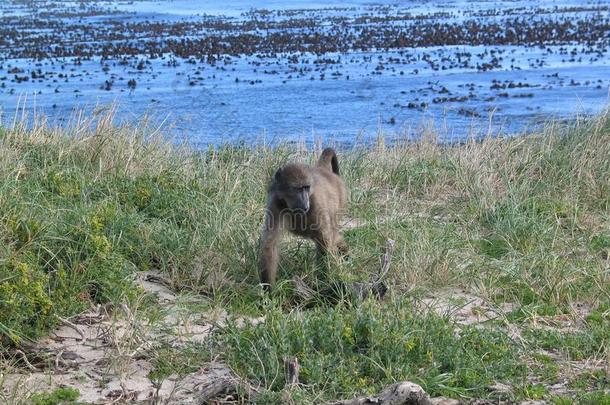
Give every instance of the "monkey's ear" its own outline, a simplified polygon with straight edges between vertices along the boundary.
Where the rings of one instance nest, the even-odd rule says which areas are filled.
[[[282,172],[282,168],[279,168],[276,172],[274,176],[275,181],[279,181],[281,178]]]

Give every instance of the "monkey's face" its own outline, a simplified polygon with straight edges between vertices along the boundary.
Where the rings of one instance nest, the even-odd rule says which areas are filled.
[[[312,191],[312,185],[313,179],[309,171],[305,166],[292,164],[278,170],[275,175],[274,179],[276,192],[276,196],[282,205],[292,212],[300,212],[305,213],[309,211],[310,207],[310,198]]]
[[[310,207],[310,185],[298,185],[291,188],[292,189],[283,193],[283,199],[285,203],[289,210],[293,211],[307,213]]]

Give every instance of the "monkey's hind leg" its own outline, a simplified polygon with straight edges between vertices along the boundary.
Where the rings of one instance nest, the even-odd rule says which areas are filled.
[[[335,237],[335,244],[337,248],[337,250],[342,257],[348,257],[349,250],[349,246],[348,245],[345,241],[342,235],[337,231]]]
[[[334,237],[332,230],[329,229],[326,233],[323,233],[314,239],[317,248],[316,259],[319,277],[318,275],[319,280],[326,282],[330,282],[330,275],[332,267],[336,264],[340,251],[337,245],[337,241]]]

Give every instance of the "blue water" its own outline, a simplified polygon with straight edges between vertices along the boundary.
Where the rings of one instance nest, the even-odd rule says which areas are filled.
[[[9,50],[20,48],[19,42],[0,46],[0,104],[4,123],[18,111],[20,106],[30,112],[47,116],[51,123],[65,123],[76,110],[92,111],[98,105],[118,104],[119,120],[136,121],[149,114],[155,122],[163,122],[166,133],[199,147],[227,142],[270,143],[284,141],[327,142],[348,145],[358,142],[373,142],[379,135],[389,139],[414,139],[432,127],[442,141],[460,140],[467,137],[503,133],[518,133],[532,128],[542,119],[567,117],[598,112],[609,103],[610,57],[605,46],[596,52],[585,52],[585,46],[579,43],[547,44],[543,47],[511,45],[460,45],[411,48],[357,50],[319,55],[309,53],[264,55],[226,55],[214,64],[177,58],[178,66],[166,66],[171,54],[162,59],[150,59],[143,70],[133,68],[139,59],[146,59],[146,55],[131,57],[128,65],[119,65],[117,57],[104,60],[98,56],[76,63],[73,57],[33,59],[11,57]],[[59,9],[47,6],[54,2],[42,2],[30,8],[9,2],[0,6],[4,27],[13,23],[18,30],[28,28],[14,22],[50,12],[49,19],[60,18],[68,24],[86,24],[103,27],[114,21],[154,21],[169,25],[187,21],[198,21],[211,16],[229,22],[249,21],[252,9],[293,10],[291,14],[258,14],[258,19],[282,20],[314,18],[327,24],[315,29],[322,34],[337,24],[335,17],[343,18],[349,28],[357,17],[410,14],[431,15],[443,11],[434,20],[461,23],[466,20],[503,22],[507,18],[549,19],[570,16],[584,20],[599,13],[595,8],[609,6],[610,2],[554,1],[535,2],[536,7],[546,7],[547,13],[529,14],[532,2],[400,1],[283,1],[233,2],[228,6],[219,1],[176,0],[172,1],[107,1],[89,2],[104,11],[93,16],[52,17]],[[44,77],[17,83],[13,71],[16,67],[29,77],[34,70],[46,73]],[[473,54],[470,66],[460,67],[450,63],[463,53]],[[500,52],[503,58],[492,70],[482,71],[475,66],[491,62]],[[59,10],[79,10],[79,2],[62,2]],[[486,9],[503,11],[504,15],[486,17],[476,13]],[[164,40],[148,32],[132,42]],[[75,39],[102,47],[103,42],[83,36]],[[215,31],[188,32],[189,38],[205,37]],[[318,58],[331,59],[339,63],[315,63]],[[389,27],[398,27],[408,22],[392,21]],[[134,90],[127,83],[131,78],[138,81]],[[102,89],[106,81],[112,81],[111,89]],[[71,31],[70,42],[79,30]],[[306,29],[290,28],[288,33]],[[553,13],[555,6],[565,8]],[[267,35],[259,30],[253,34]]]

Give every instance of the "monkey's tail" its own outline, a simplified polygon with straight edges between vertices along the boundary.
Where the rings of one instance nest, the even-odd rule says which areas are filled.
[[[338,160],[334,148],[325,148],[322,153],[318,162],[318,167],[324,167],[330,170],[337,175],[340,175],[339,168]]]

